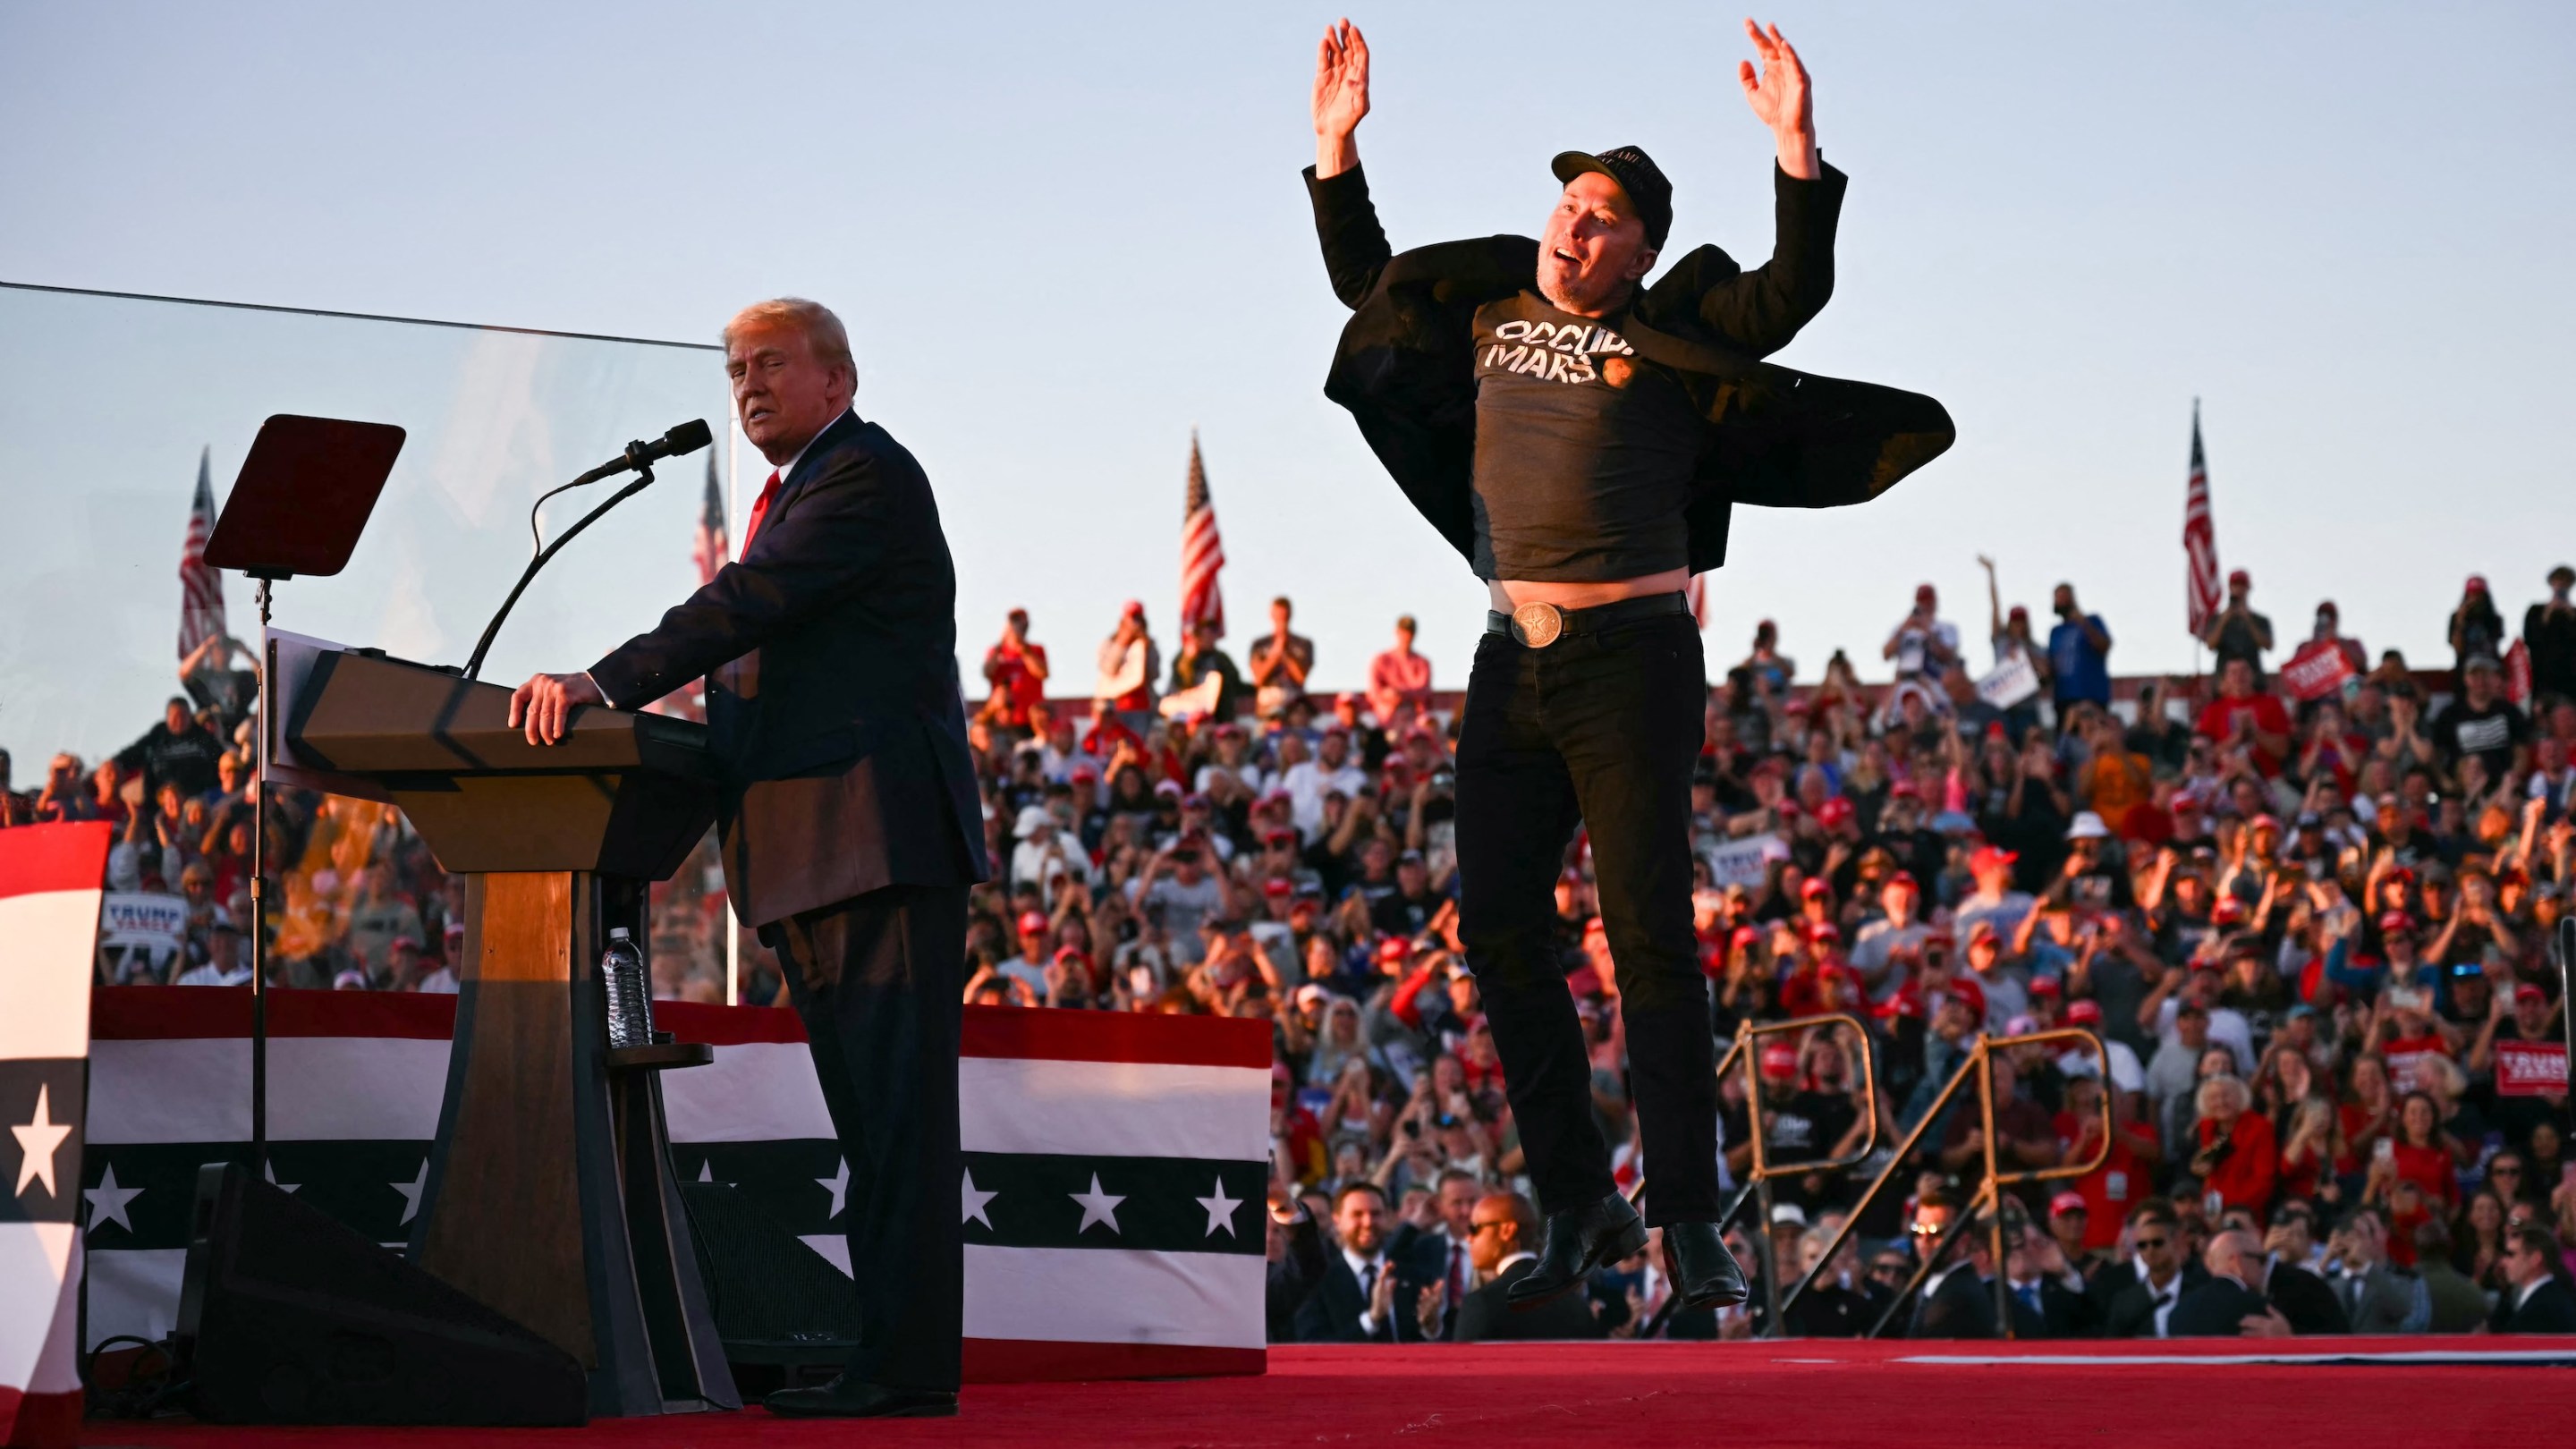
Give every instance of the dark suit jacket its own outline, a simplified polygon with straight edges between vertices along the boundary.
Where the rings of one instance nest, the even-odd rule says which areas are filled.
[[[2539,1287],[2519,1308],[2512,1306],[2513,1295],[2519,1290],[2509,1290],[2500,1298],[2490,1322],[2492,1331],[2499,1333],[2545,1334],[2576,1334],[2576,1295],[2563,1280],[2553,1279]]]
[[[1982,1279],[1970,1266],[1962,1265],[1952,1269],[1934,1290],[1919,1301],[1905,1335],[1909,1338],[1993,1339],[1999,1336],[1991,1282]]]
[[[1527,1276],[1535,1267],[1535,1258],[1511,1264],[1489,1282],[1469,1292],[1459,1306],[1449,1336],[1455,1341],[1600,1339],[1606,1335],[1586,1293],[1576,1289],[1535,1308],[1515,1311],[1505,1300],[1509,1286]]]
[[[1286,1240],[1282,1258],[1266,1265],[1265,1313],[1268,1341],[1275,1342],[1295,1341],[1297,1315],[1318,1289],[1327,1270],[1327,1254],[1317,1222],[1310,1216],[1284,1229]]]
[[[971,766],[955,664],[954,570],[929,482],[912,456],[880,427],[845,412],[800,457],[743,555],[660,621],[592,666],[589,673],[614,707],[633,709],[707,675],[711,744],[723,772],[723,860],[736,910],[755,927],[895,884],[964,885],[987,879],[979,798]]]
[[[1948,448],[1956,433],[1940,403],[1919,394],[1807,374],[1763,363],[1824,306],[1833,289],[1833,238],[1846,177],[1828,166],[1816,181],[1797,181],[1775,170],[1775,249],[1771,261],[1749,273],[1713,245],[1691,251],[1641,294],[1619,328],[1647,364],[1667,370],[1710,424],[1697,475],[1702,486],[1685,513],[1690,569],[1701,573],[1723,563],[1731,506],[1826,507],[1867,501]],[[1305,172],[1328,273],[1337,296],[1353,310],[1326,382],[1326,395],[1352,412],[1370,446],[1419,511],[1463,555],[1473,558],[1474,512],[1471,477],[1474,443],[1473,314],[1482,304],[1536,289],[1537,242],[1527,237],[1493,236],[1393,253],[1370,202],[1363,172],[1357,167],[1326,180]]]
[[[2117,1338],[2154,1338],[2154,1297],[2128,1263],[2112,1263],[2101,1270],[2093,1281],[2093,1294],[2102,1336]],[[2177,1295],[2175,1311],[2179,1312],[2180,1298],[2209,1280],[2207,1273],[2197,1263],[2187,1264],[2172,1289]]]
[[[1427,1283],[1438,1276],[1438,1263],[1427,1260],[1422,1246],[1427,1235],[1410,1223],[1400,1225],[1387,1241],[1382,1271],[1395,1273],[1397,1284],[1389,1322],[1379,1322],[1374,1332],[1363,1332],[1358,1321],[1368,1306],[1368,1294],[1339,1249],[1326,1246],[1324,1270],[1320,1283],[1295,1313],[1293,1325],[1298,1342],[1419,1342],[1418,1299]]]
[[[2234,1337],[2242,1335],[2242,1319],[2263,1316],[2272,1305],[2267,1298],[2231,1278],[2215,1277],[2183,1294],[2168,1320],[2168,1336],[2174,1338],[2215,1336]]]
[[[2270,1270],[2265,1295],[2272,1306],[2278,1308],[2295,1333],[2302,1335],[2337,1335],[2351,1333],[2350,1321],[2330,1287],[2316,1274],[2299,1266],[2275,1263]]]

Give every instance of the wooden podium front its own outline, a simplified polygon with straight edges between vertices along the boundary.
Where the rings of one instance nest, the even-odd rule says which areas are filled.
[[[467,877],[466,937],[447,1085],[410,1252],[421,1267],[569,1351],[588,1371],[593,1416],[628,1416],[740,1406],[718,1342],[669,1155],[657,1073],[706,1061],[705,1048],[664,1044],[611,1049],[599,963],[612,927],[625,926],[640,952],[648,949],[647,883],[670,876],[712,824],[717,796],[703,725],[588,706],[574,710],[561,743],[534,747],[506,724],[510,691],[365,650],[320,656],[284,716],[285,740],[310,764],[364,781],[402,809],[448,871]]]

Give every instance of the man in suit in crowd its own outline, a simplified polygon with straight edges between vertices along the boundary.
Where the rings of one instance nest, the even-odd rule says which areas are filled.
[[[1959,1205],[1939,1194],[1926,1194],[1919,1202],[1911,1230],[1918,1253],[1939,1253],[1935,1268],[1923,1284],[1905,1335],[1909,1338],[1992,1339],[2000,1336],[1992,1283],[1994,1268],[1988,1222],[1982,1213],[1944,1247],[1943,1239],[1959,1216]]]
[[[2288,1295],[2300,1318],[2323,1325],[2314,1331],[2343,1332],[2338,1310],[2330,1295],[2303,1270],[2274,1264],[2255,1235],[2244,1228],[2231,1228],[2214,1235],[2203,1257],[2210,1278],[2184,1294],[2169,1319],[2169,1337],[2247,1336],[2264,1337],[2290,1336],[2297,1330],[2278,1293],[2288,1279]]]
[[[2497,1333],[2548,1334],[2576,1334],[2576,1295],[2563,1279],[2562,1249],[2555,1235],[2543,1227],[2531,1225],[2511,1230],[2503,1266],[2510,1286],[2500,1297],[2489,1326]]]
[[[1327,1270],[1328,1251],[1313,1213],[1276,1183],[1270,1188],[1266,1248],[1265,1317],[1268,1342],[1295,1341],[1297,1314],[1317,1290]]]
[[[882,428],[851,411],[856,371],[843,324],[820,304],[785,298],[744,309],[724,329],[727,369],[743,434],[774,466],[750,515],[739,559],[643,633],[579,673],[535,675],[513,695],[510,719],[538,743],[559,740],[572,711],[589,703],[636,710],[704,676],[712,747],[721,773],[723,858],[733,907],[780,956],[854,1186],[846,1221],[863,1347],[831,1384],[771,1394],[768,1407],[782,1415],[952,1416],[960,1379],[962,1224],[948,1185],[960,1181],[957,1081],[967,887],[988,876],[955,662],[954,570],[931,488],[917,461]]]
[[[1472,1208],[1468,1232],[1473,1267],[1483,1280],[1459,1301],[1454,1313],[1442,1313],[1446,1284],[1436,1282],[1420,1301],[1424,1336],[1436,1339],[1445,1316],[1450,1341],[1599,1339],[1605,1332],[1588,1295],[1567,1295],[1548,1300],[1534,1308],[1515,1310],[1506,1303],[1510,1285],[1527,1276],[1537,1262],[1534,1248],[1542,1229],[1541,1217],[1529,1199],[1515,1191],[1481,1195]]]
[[[2329,1238],[2330,1261],[2341,1270],[2330,1284],[2353,1333],[2371,1335],[2420,1333],[2430,1326],[2430,1297],[2418,1276],[2394,1266],[2389,1260],[2386,1223],[2375,1208],[2357,1206]]]
[[[2170,1316],[2184,1294],[2204,1281],[2204,1271],[2184,1253],[2178,1217],[2169,1201],[2151,1197],[2132,1210],[2128,1225],[2133,1258],[2107,1265],[2095,1275],[2090,1289],[2105,1336],[2119,1338],[2168,1337]]]
[[[1417,1300],[1427,1282],[1437,1278],[1437,1263],[1424,1264],[1422,1248],[1431,1238],[1413,1224],[1396,1219],[1384,1191],[1371,1181],[1347,1183],[1335,1197],[1333,1211],[1336,1245],[1327,1251],[1323,1277],[1295,1315],[1295,1336],[1298,1342],[1410,1342],[1422,1339]]]

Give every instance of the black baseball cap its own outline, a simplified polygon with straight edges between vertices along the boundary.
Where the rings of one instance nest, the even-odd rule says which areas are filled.
[[[1568,182],[1583,172],[1598,172],[1617,183],[1637,208],[1650,245],[1660,251],[1668,237],[1672,221],[1672,186],[1663,172],[1641,148],[1623,145],[1595,155],[1572,151],[1557,154],[1550,166],[1559,182]]]

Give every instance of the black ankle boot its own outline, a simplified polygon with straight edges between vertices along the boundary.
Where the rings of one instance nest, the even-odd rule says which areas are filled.
[[[1662,1228],[1665,1269],[1679,1300],[1678,1311],[1710,1307],[1734,1307],[1746,1301],[1750,1291],[1741,1267],[1727,1247],[1717,1225],[1711,1221],[1668,1224]]]
[[[1532,1308],[1580,1287],[1593,1270],[1636,1254],[1645,1246],[1646,1228],[1625,1197],[1615,1192],[1581,1208],[1551,1214],[1547,1220],[1543,1247],[1531,1272],[1509,1287],[1505,1299],[1512,1309]]]

